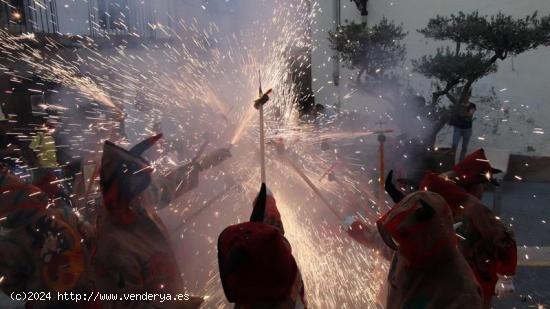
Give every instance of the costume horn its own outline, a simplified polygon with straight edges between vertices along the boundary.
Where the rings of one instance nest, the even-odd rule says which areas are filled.
[[[390,196],[394,202],[395,203],[397,203],[402,200],[405,196],[403,192],[396,188],[392,181],[393,175],[393,169],[392,171],[391,169],[386,178],[385,185],[385,190]]]
[[[419,201],[421,205],[422,206],[415,211],[415,216],[418,221],[426,221],[430,219],[434,216],[435,212],[435,211],[428,203],[421,199]]]
[[[266,190],[267,191],[265,183],[262,183],[260,191],[257,200],[250,218],[250,222],[263,222],[264,220],[266,206],[267,194]]]
[[[155,144],[163,135],[162,133],[156,135],[146,139],[143,141],[137,144],[129,150],[130,153],[137,156],[141,156],[144,152]]]

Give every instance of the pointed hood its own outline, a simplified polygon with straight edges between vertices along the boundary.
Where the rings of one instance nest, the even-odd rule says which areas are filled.
[[[129,207],[130,202],[147,188],[151,181],[151,174],[153,169],[145,159],[140,155],[146,150],[152,146],[160,138],[160,134],[138,144],[130,150],[126,150],[108,141],[104,144],[100,173],[100,183],[103,195],[105,207],[114,221],[121,224],[129,224],[135,222],[135,214]]]
[[[276,216],[273,210],[278,214],[273,197],[263,183],[254,204],[253,211],[249,222],[230,226],[221,233],[218,239],[218,259],[220,276],[225,295],[231,303],[252,304],[260,302],[277,302],[283,300],[291,295],[293,285],[298,273],[298,268],[288,243],[284,238],[281,230],[267,222],[272,216]]]
[[[468,186],[488,182],[495,184],[497,184],[496,180],[493,178],[493,174],[501,173],[502,171],[491,167],[490,163],[485,154],[484,149],[478,149],[469,155],[462,161],[455,165],[452,170],[456,173],[459,181],[461,185]]]
[[[158,141],[162,138],[163,134],[162,133],[151,137],[137,144],[130,149],[129,152],[135,156],[142,156],[144,152],[150,148]]]
[[[267,189],[265,183],[262,183],[260,191],[257,198],[255,200],[253,207],[253,211],[250,218],[250,222],[263,222],[264,220],[266,209]]]
[[[284,233],[284,229],[281,217],[277,207],[276,201],[271,191],[263,183],[259,194],[254,201],[253,206],[253,212],[250,221],[253,222],[261,222],[275,227],[280,230],[283,235]]]

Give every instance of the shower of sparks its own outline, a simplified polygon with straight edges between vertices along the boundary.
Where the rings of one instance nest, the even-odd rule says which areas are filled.
[[[241,188],[229,190],[219,200],[218,205],[231,203],[234,207],[208,206],[216,210],[209,219],[199,218],[200,223],[189,222],[174,241],[193,239],[205,240],[195,253],[196,259],[179,261],[184,270],[187,264],[200,262],[204,272],[203,285],[186,282],[196,294],[208,295],[206,307],[227,307],[218,276],[214,240],[225,226],[246,220],[249,214],[251,201],[259,185],[259,166],[256,161],[258,127],[252,103],[257,94],[257,71],[261,70],[264,87],[273,88],[272,102],[266,107],[266,140],[283,139],[292,150],[292,159],[342,216],[360,212],[370,222],[385,209],[386,205],[377,205],[368,185],[378,178],[377,174],[357,169],[360,163],[349,162],[350,168],[338,169],[337,181],[322,180],[321,175],[335,162],[347,159],[332,151],[320,151],[316,145],[324,139],[337,140],[368,138],[373,132],[332,132],[330,126],[298,125],[296,106],[298,102],[298,89],[291,76],[308,65],[310,15],[314,10],[303,0],[276,0],[272,11],[258,13],[258,19],[245,30],[227,35],[213,21],[205,27],[198,22],[179,20],[173,28],[161,27],[170,39],[159,42],[141,43],[139,49],[122,44],[105,48],[106,33],[97,38],[79,37],[68,47],[48,38],[39,38],[30,34],[16,35],[0,30],[0,53],[8,62],[20,64],[11,68],[0,63],[0,70],[11,75],[14,82],[25,80],[34,75],[63,87],[51,91],[58,101],[41,104],[44,109],[55,109],[60,115],[61,129],[67,136],[67,145],[76,155],[93,163],[98,158],[101,140],[114,137],[108,133],[118,128],[122,118],[127,131],[135,134],[134,141],[155,133],[154,123],[168,124],[175,129],[164,138],[182,142],[190,159],[203,143],[202,132],[207,131],[213,135],[218,146],[232,146],[233,158],[222,166],[217,173],[206,174],[200,182],[215,183],[230,178],[239,183]],[[377,296],[387,265],[377,254],[351,241],[339,228],[340,223],[325,207],[298,175],[277,156],[275,149],[268,149],[268,182],[277,199],[288,237],[302,273],[310,306],[314,308],[374,308]],[[176,218],[183,220],[222,190],[215,188],[210,192],[196,192],[169,207],[168,223]],[[176,154],[158,150],[151,164],[159,171],[163,165],[175,166],[181,163]],[[94,106],[93,110],[84,112],[86,124],[77,120],[74,110],[87,104]],[[121,138],[117,143],[131,143]]]

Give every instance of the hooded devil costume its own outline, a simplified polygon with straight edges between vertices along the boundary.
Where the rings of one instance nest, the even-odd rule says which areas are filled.
[[[482,202],[458,186],[450,180],[445,179],[435,174],[427,174],[421,183],[421,188],[441,194],[445,199],[451,208],[455,222],[460,222],[461,226],[456,230],[462,239],[458,245],[474,272],[478,281],[482,287],[486,308],[490,307],[491,298],[495,293],[495,286],[502,276],[501,285],[506,286],[511,285],[511,277],[515,275],[517,263],[517,251],[515,239],[512,231],[505,226]]]
[[[289,243],[284,236],[284,230],[275,200],[272,195],[267,193],[266,187],[264,183],[254,204],[253,211],[249,222],[228,226],[220,235],[218,241],[218,258],[220,275],[223,288],[228,301],[236,304],[234,308],[247,309],[269,308],[274,309],[290,309],[306,307],[303,282]]]
[[[387,245],[395,251],[388,276],[388,294],[386,308],[390,309],[413,308],[481,308],[482,304],[481,291],[469,266],[457,247],[456,238],[453,227],[453,221],[450,208],[442,197],[432,192],[416,192],[404,198],[382,217],[378,220],[377,224],[381,237]]]
[[[100,172],[100,182],[105,213],[98,224],[98,234],[97,249],[93,262],[97,276],[98,285],[101,291],[112,293],[158,293],[185,294],[185,290],[168,234],[164,225],[155,210],[168,206],[172,200],[197,186],[199,172],[221,162],[230,156],[229,151],[219,151],[207,159],[180,167],[165,175],[152,175],[153,169],[141,155],[162,136],[157,135],[135,146],[129,151],[105,141]],[[192,298],[187,301],[140,301],[106,304],[107,308],[118,305],[127,308],[198,308],[203,299]]]
[[[444,177],[451,178],[459,186],[479,199],[481,199],[485,183],[490,183],[497,186],[499,184],[493,176],[495,174],[501,173],[502,171],[491,166],[487,158],[483,149],[478,149],[469,155],[462,161],[455,165],[452,170],[443,174]]]
[[[5,217],[2,224],[6,232],[0,236],[0,274],[3,278],[1,286],[2,291],[9,296],[11,292],[45,292],[41,301],[27,301],[26,308],[100,308],[98,302],[62,302],[57,297],[57,292],[73,292],[82,294],[94,292],[95,288],[89,266],[89,251],[85,244],[84,237],[80,230],[79,221],[75,214],[69,209],[50,204],[46,193],[36,186],[24,183],[17,177],[2,169],[0,173],[0,217]]]

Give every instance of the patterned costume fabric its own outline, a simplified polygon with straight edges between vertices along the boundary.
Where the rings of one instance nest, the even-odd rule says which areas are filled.
[[[509,276],[515,275],[517,263],[517,251],[515,239],[512,231],[503,224],[482,202],[459,187],[454,183],[435,174],[427,174],[421,184],[421,188],[441,194],[451,208],[455,222],[463,222],[457,232],[463,239],[459,242],[459,247],[473,270],[479,283],[482,287],[485,301],[487,307],[495,291],[495,285],[498,279],[497,274]]]
[[[396,249],[388,275],[388,293],[386,309],[406,308],[482,308],[482,302],[481,291],[469,266],[457,247],[453,227],[451,211],[443,198],[435,193],[427,192],[416,192],[406,197],[385,214],[377,223],[382,238],[390,248]]]
[[[52,293],[63,292],[92,293],[95,289],[89,266],[89,249],[85,245],[85,239],[80,230],[80,222],[74,213],[68,209],[55,206],[48,207],[48,199],[46,194],[37,187],[24,183],[16,177],[3,170],[0,174],[0,217],[7,216],[2,226],[8,231],[0,237],[0,272],[4,277],[4,281],[1,287],[3,292],[9,295],[12,292],[48,292]],[[30,301],[25,304],[29,308],[100,308],[97,302],[80,303],[56,301],[57,294],[49,294],[51,299],[47,301]]]

